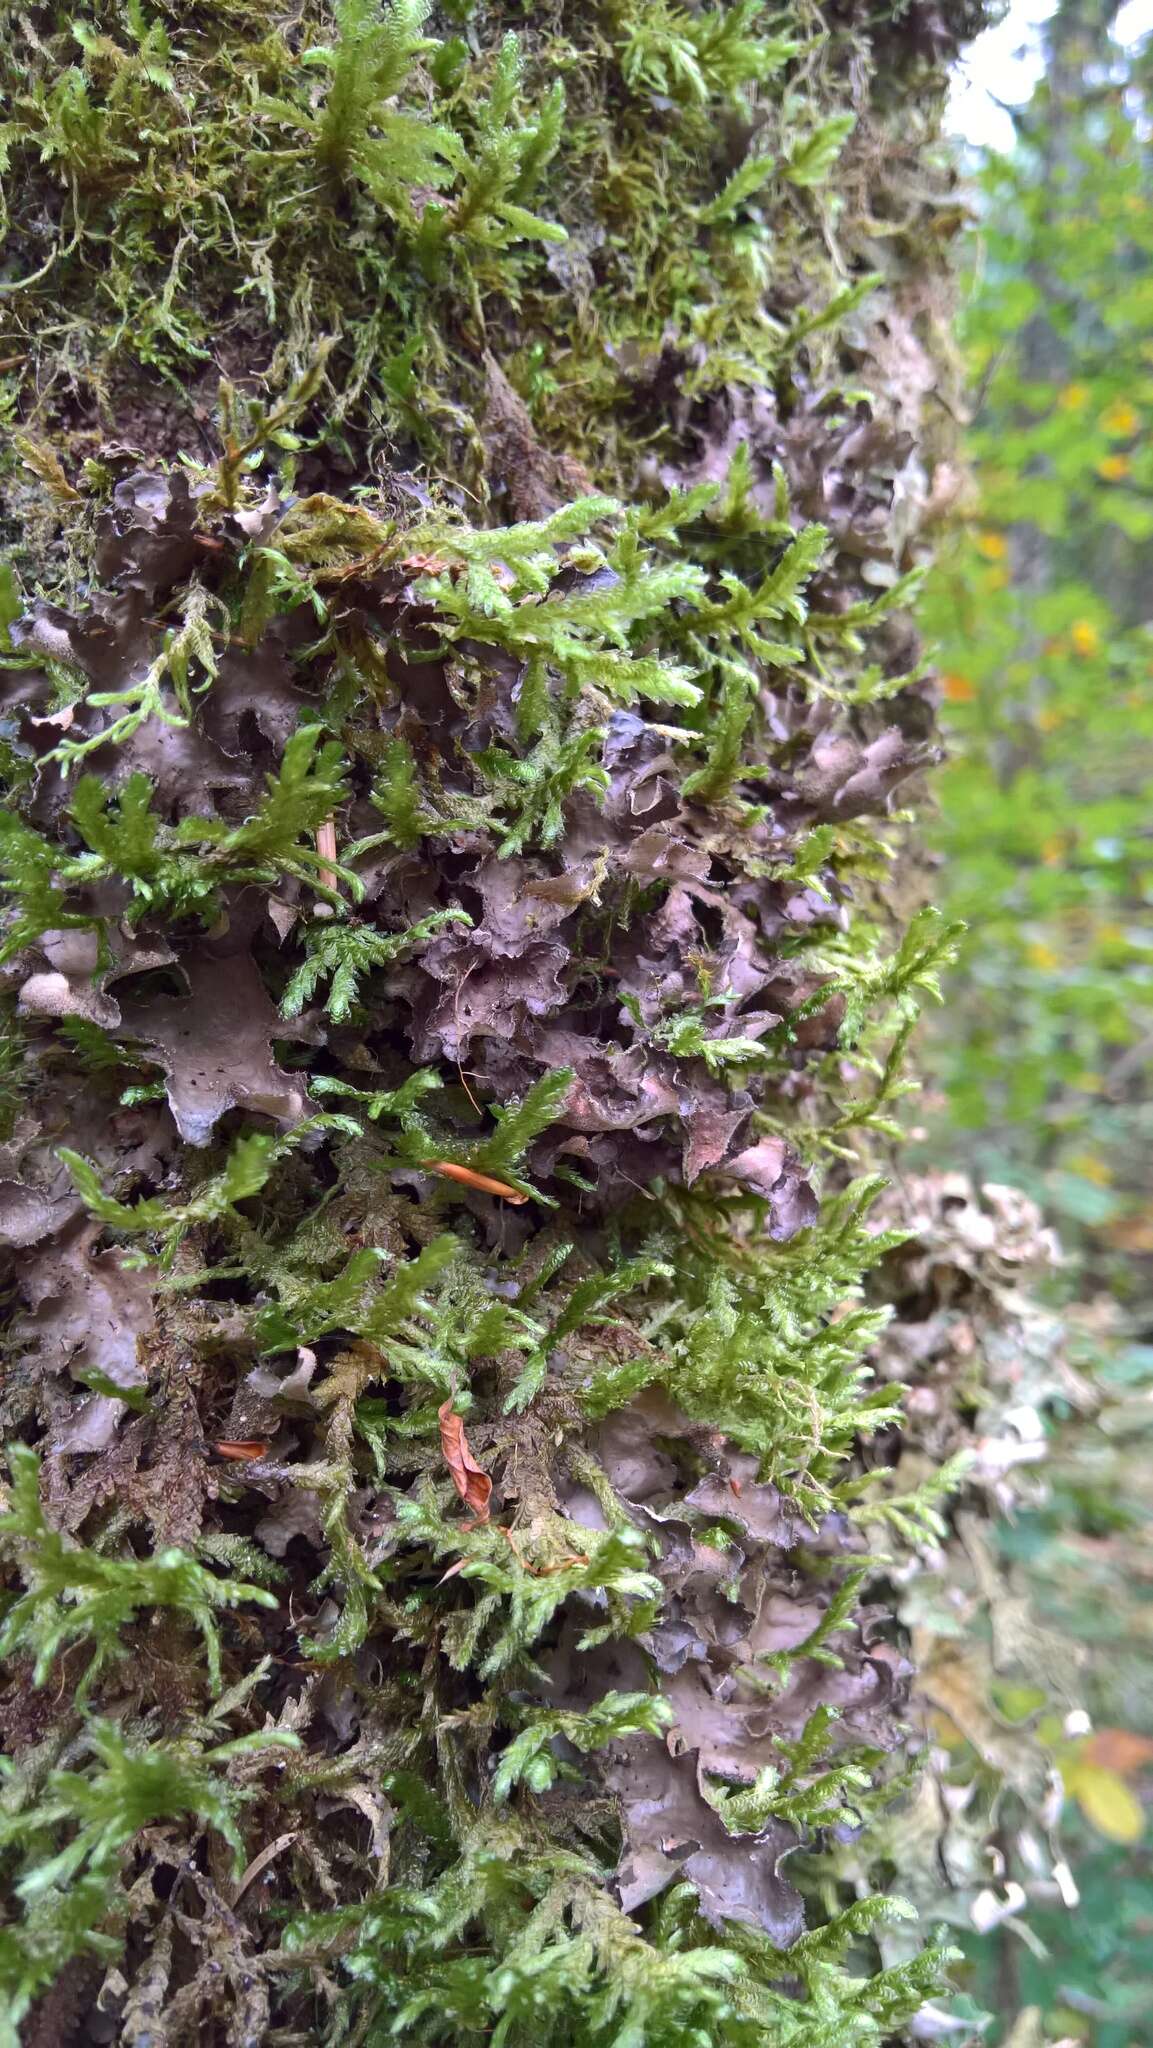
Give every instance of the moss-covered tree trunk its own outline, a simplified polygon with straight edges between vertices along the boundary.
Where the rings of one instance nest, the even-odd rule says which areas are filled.
[[[460,1],[186,5],[10,9],[9,228],[1,280],[12,567],[4,585],[8,1058],[4,1073],[6,1569],[1,1974],[11,2042],[496,2044],[502,2048],[855,2043],[898,2030],[940,1980],[938,1953],[883,1971],[868,1941],[887,1904],[840,1890],[826,1845],[884,1809],[902,1771],[908,1665],[871,1556],[864,1474],[900,1406],[867,1365],[884,1311],[862,1305],[862,1278],[889,1241],[868,1224],[911,1020],[949,939],[891,880],[905,806],[934,754],[933,703],[907,606],[947,484],[947,252],[958,218],[934,142],[944,63],[978,11],[915,0],[678,7],[651,0],[520,9]]]

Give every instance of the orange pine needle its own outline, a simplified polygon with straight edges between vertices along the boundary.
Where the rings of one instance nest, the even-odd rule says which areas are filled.
[[[431,1162],[429,1170],[470,1188],[497,1196],[514,1205],[521,1205],[527,1202],[528,1195],[494,1178],[457,1163],[448,1161]]]

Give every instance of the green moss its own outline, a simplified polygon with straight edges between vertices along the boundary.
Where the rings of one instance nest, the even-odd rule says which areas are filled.
[[[45,1438],[47,1515],[20,1444],[3,1538],[22,1578],[2,1623],[14,1684],[60,1688],[45,1741],[19,1754],[3,1838],[14,1908],[0,1963],[14,2018],[88,1959],[124,1958],[109,1997],[129,2039],[155,1974],[169,2015],[224,2038],[652,2048],[779,2041],[820,2048],[893,2034],[940,1978],[939,1952],[887,1972],[869,1944],[886,1903],[859,1902],[798,1936],[803,1902],[776,1866],[806,1832],[883,1804],[901,1702],[881,1689],[860,1617],[861,1440],[900,1414],[868,1365],[884,1314],[862,1306],[862,1277],[894,1242],[868,1225],[910,1027],[953,938],[929,915],[899,936],[878,903],[894,852],[875,818],[929,753],[919,665],[900,629],[908,545],[886,518],[897,429],[878,397],[879,453],[854,451],[876,376],[859,323],[888,263],[940,262],[932,232],[874,218],[866,27],[829,29],[806,0],[782,37],[765,7],[447,8],[309,5],[290,22],[249,0],[160,20],[114,3],[40,24],[9,92],[11,411],[23,421],[6,482],[14,523],[31,473],[52,508],[3,599],[4,661],[28,703],[14,720],[1,852],[29,1032],[28,1089],[49,1104],[76,1050],[84,1148],[57,1145],[90,1221],[64,1213],[70,1256],[15,1315],[21,1360],[4,1427]],[[778,1762],[682,1728],[661,1628],[685,1626],[716,1699],[770,1715]],[[654,1756],[727,1876],[682,1876],[644,1832],[628,1777]],[[50,1359],[40,1302],[108,1299],[111,1356]],[[151,1877],[171,1840],[213,1955],[174,1954]],[[904,1539],[935,1531],[943,1485],[875,1510]],[[128,474],[121,439],[174,461],[166,494]],[[797,1625],[753,1646],[753,1576]],[[241,1117],[275,1118],[305,1083],[331,1110],[236,1135]],[[174,1127],[180,1073],[224,1107]],[[232,1900],[213,1836],[250,1861]],[[836,472],[861,499],[849,515],[820,479]],[[93,1705],[73,1696],[80,1643]],[[751,1905],[740,1886],[776,1858]]]

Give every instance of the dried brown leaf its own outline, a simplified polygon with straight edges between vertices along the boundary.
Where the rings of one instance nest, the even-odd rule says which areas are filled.
[[[492,1484],[490,1476],[476,1461],[468,1444],[462,1417],[456,1413],[451,1396],[438,1410],[441,1449],[458,1494],[473,1513],[477,1524],[489,1521]]]

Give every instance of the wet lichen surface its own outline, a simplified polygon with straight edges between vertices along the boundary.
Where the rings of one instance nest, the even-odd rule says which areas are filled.
[[[2,386],[15,432],[2,483],[13,553],[3,588],[7,1055],[0,1240],[8,1247],[4,1658],[1,1973],[11,2040],[152,2043],[844,2044],[892,2035],[942,1980],[936,1948],[882,1967],[869,1936],[894,1907],[880,1850],[862,1897],[836,1878],[825,1848],[871,1827],[906,1781],[908,1660],[872,1541],[867,1471],[900,1430],[900,1390],[871,1367],[887,1311],[862,1283],[898,1240],[872,1218],[911,1028],[952,937],[895,872],[933,742],[933,693],[907,612],[949,480],[948,245],[958,217],[932,138],[949,36],[934,9],[795,8],[784,27],[751,0],[722,8],[311,7],[289,24],[252,2],[147,14],[131,0],[67,23],[36,7],[13,38]],[[942,1493],[933,1479],[904,1509],[907,1535]]]

